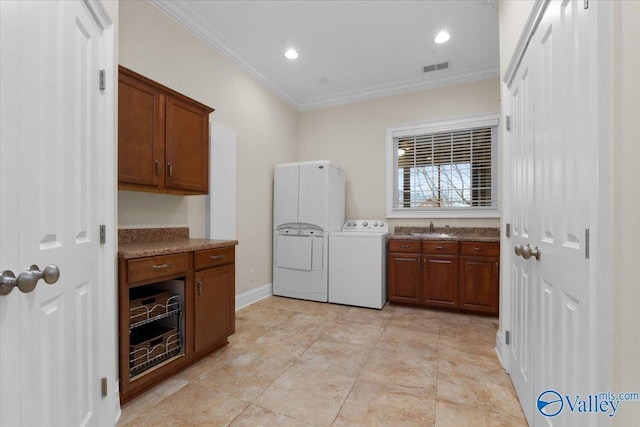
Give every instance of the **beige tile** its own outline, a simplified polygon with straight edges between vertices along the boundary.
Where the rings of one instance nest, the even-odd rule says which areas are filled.
[[[368,348],[361,346],[344,343],[339,343],[327,341],[317,341],[300,357],[298,362],[302,367],[336,373],[340,373],[356,377],[369,356],[370,352]]]
[[[235,354],[229,353],[227,357],[217,358],[204,369],[192,380],[197,384],[209,389],[226,393],[233,397],[246,401],[251,402],[279,377],[294,361],[294,357],[269,356],[247,351],[239,348]]]
[[[527,423],[523,416],[518,417],[506,415],[492,411],[489,411],[484,408],[476,407],[463,404],[454,403],[438,399],[436,402],[436,418],[435,427],[466,427],[470,426],[479,427],[527,427]]]
[[[439,333],[440,326],[438,318],[435,313],[427,310],[417,311],[419,310],[399,310],[394,312],[388,323],[389,326],[401,327],[413,330],[437,334]]]
[[[438,399],[445,400],[452,402],[474,406],[486,411],[493,411],[505,415],[516,416],[514,417],[522,416],[522,411],[512,385],[507,375],[497,375],[493,378],[486,376],[483,378],[477,378],[459,377],[461,378],[450,377],[438,378],[437,385],[437,395]]]
[[[342,342],[364,347],[366,348],[370,348],[374,347],[383,331],[385,329],[381,326],[369,325],[365,325],[360,323],[346,322],[335,322],[320,339],[324,341]]]
[[[266,307],[254,308],[250,306],[236,312],[236,320],[241,323],[247,321],[253,322],[256,326],[260,326],[272,328],[281,324],[288,320],[294,313],[288,310],[274,307]]]
[[[497,377],[507,375],[501,365],[496,354],[489,356],[477,353],[469,353],[456,348],[441,344],[439,349],[438,366],[438,378],[452,377],[461,379],[461,377],[474,378],[485,378],[489,381]]]
[[[393,326],[387,326],[376,344],[376,348],[391,350],[400,352],[417,354],[423,356],[433,357],[437,356],[438,349],[439,335],[431,333],[419,331]]]
[[[247,345],[244,349],[265,355],[289,357],[297,357],[301,355],[318,339],[319,336],[304,332],[293,333],[284,328],[273,328],[272,330],[257,339],[252,343]]]
[[[229,346],[234,347],[245,348],[250,346],[254,344],[257,339],[262,336],[269,332],[272,329],[264,326],[247,326],[241,329],[236,329],[236,333],[228,338],[229,342]]]
[[[354,385],[336,419],[333,426],[356,426],[371,427],[378,426],[382,427],[391,426],[433,426],[435,419],[435,399],[432,394],[420,389],[412,389],[393,385],[373,383],[359,380]]]
[[[276,426],[281,427],[307,427],[311,425],[275,412],[254,405],[250,405],[229,425],[232,427],[272,427]]]
[[[331,424],[355,381],[355,377],[334,373],[305,368],[299,365],[293,365],[253,403],[257,405],[302,421],[319,426],[327,426]]]
[[[125,425],[138,415],[145,412],[151,406],[161,401],[165,398],[173,394],[185,386],[189,383],[185,378],[173,377],[166,380],[125,404],[122,408],[122,415],[119,421],[118,425]]]
[[[137,416],[124,426],[136,427],[179,426],[191,425],[204,426],[221,426],[230,422],[245,409],[248,403],[234,398],[226,394],[210,390],[195,384],[189,384],[170,396],[149,408],[144,413]]]
[[[391,317],[391,313],[370,308],[348,307],[347,309],[341,312],[338,316],[338,321],[349,323],[352,322],[360,323],[368,325],[386,326]]]
[[[453,336],[440,334],[439,341],[439,352],[443,353],[453,350],[469,353],[488,358],[496,356],[495,347],[495,342],[482,337],[472,336],[466,336],[462,334],[459,336]]]
[[[295,313],[288,321],[278,327],[279,329],[288,331],[289,333],[296,334],[304,334],[318,336],[323,335],[335,321],[336,316],[331,313],[327,313],[327,315],[317,314]]]
[[[437,367],[437,360],[413,354],[402,353],[386,350],[378,349],[374,349],[369,358],[361,370],[359,379],[379,383],[397,385],[407,387],[420,388],[434,396],[436,389]]]

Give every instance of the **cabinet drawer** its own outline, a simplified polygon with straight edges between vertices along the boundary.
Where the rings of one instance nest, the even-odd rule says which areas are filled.
[[[190,254],[186,253],[179,254],[151,257],[135,259],[128,261],[128,282],[134,282],[186,272],[188,268]]]
[[[221,248],[199,251],[195,252],[195,269],[198,270],[206,268],[231,264],[235,262],[235,247],[224,247],[226,248]]]
[[[497,242],[460,242],[460,251],[462,256],[468,256],[491,257],[498,257],[500,253],[500,244]]]
[[[422,241],[422,253],[430,254],[458,255],[458,247],[459,245],[457,241]]]
[[[421,249],[421,241],[399,240],[389,240],[389,251],[392,252],[418,253],[420,253]]]

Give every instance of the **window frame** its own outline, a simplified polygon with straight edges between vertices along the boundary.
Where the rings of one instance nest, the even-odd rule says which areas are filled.
[[[386,153],[385,157],[386,169],[386,218],[500,218],[501,176],[499,172],[499,143],[500,139],[499,118],[499,113],[489,113],[453,118],[449,119],[386,127]],[[394,176],[397,172],[394,161],[397,155],[394,151],[394,139],[400,137],[408,137],[416,135],[443,132],[458,131],[480,127],[495,127],[492,137],[492,190],[496,197],[496,206],[488,207],[448,208],[434,207],[412,208],[394,208]]]

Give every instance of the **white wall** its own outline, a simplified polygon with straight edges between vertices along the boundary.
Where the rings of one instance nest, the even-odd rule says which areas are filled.
[[[186,30],[146,1],[122,1],[119,8],[119,60],[120,64],[216,109],[212,119],[238,132],[238,175],[237,179],[238,229],[236,292],[241,293],[271,282],[272,198],[273,166],[278,163],[296,161],[298,156],[297,139],[297,112],[236,67],[223,58]],[[178,196],[119,191],[119,227],[189,226],[192,237],[205,237],[205,196]]]
[[[385,200],[385,130],[387,126],[399,125],[483,113],[500,112],[499,83],[497,78],[493,78],[367,101],[300,113],[299,126],[299,160],[327,159],[335,161],[347,170],[347,208],[346,217],[350,219],[384,219],[386,215]],[[452,225],[499,226],[499,219],[448,219],[433,221],[435,226]],[[429,225],[429,219],[397,220],[388,220],[390,226],[405,225]]]
[[[612,281],[613,293],[612,300],[613,329],[612,333],[613,345],[612,363],[613,373],[613,392],[640,392],[640,281],[637,267],[639,251],[640,229],[638,218],[640,211],[640,171],[638,167],[640,156],[640,89],[638,74],[640,67],[640,25],[640,2],[634,1],[611,2],[613,9],[612,39],[613,57],[613,137],[612,141],[613,181],[613,226],[612,243],[613,277]],[[617,426],[637,425],[640,418],[640,402],[626,402],[621,404],[614,421]]]

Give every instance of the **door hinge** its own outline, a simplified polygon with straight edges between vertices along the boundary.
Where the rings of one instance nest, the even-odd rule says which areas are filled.
[[[99,88],[102,92],[103,91],[106,89],[106,83],[105,70],[100,70],[99,73]]]
[[[108,393],[108,382],[106,377],[102,377],[104,378],[101,378],[101,393],[102,397],[107,397]]]
[[[584,0],[584,9],[588,9],[589,7],[589,0]]]
[[[505,345],[509,345],[510,343],[510,331],[506,330],[508,331],[505,331]]]
[[[506,237],[510,237],[510,223],[506,223],[505,230]]]
[[[585,229],[585,259],[589,259],[590,257],[590,231],[589,229]]]
[[[99,233],[100,237],[100,244],[105,244],[106,242],[106,225],[100,225],[100,229]]]
[[[511,118],[508,114],[507,116],[506,114],[505,121],[506,130],[509,131],[511,130]]]

